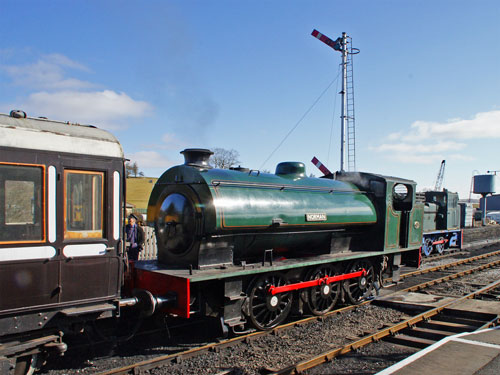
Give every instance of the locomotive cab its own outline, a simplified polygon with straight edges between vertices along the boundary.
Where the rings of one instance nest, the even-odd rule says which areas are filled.
[[[462,231],[460,228],[460,223],[461,211],[458,202],[458,193],[448,191],[446,188],[441,191],[428,191],[419,194],[425,198],[424,231],[422,242],[422,252],[424,256],[428,256],[435,252],[441,255],[446,249],[453,248],[460,248],[462,244]]]
[[[352,250],[362,250],[385,251],[399,248],[403,249],[416,247],[421,241],[423,213],[423,204],[416,202],[416,183],[410,180],[361,172],[337,172],[334,178],[343,181],[349,181],[356,185],[360,190],[365,191],[372,201],[379,219],[376,226],[370,230],[369,234],[352,245]]]

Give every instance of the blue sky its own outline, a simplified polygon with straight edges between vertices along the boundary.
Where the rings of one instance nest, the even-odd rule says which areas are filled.
[[[442,158],[447,161],[444,185],[467,199],[472,173],[500,169],[500,2],[496,1],[312,1],[45,1],[2,0],[0,30],[0,112],[7,113],[14,108],[24,109],[30,116],[44,116],[58,120],[92,124],[110,130],[123,144],[126,157],[137,162],[146,175],[158,176],[171,166],[182,162],[181,150],[187,147],[224,148],[238,150],[242,166],[258,169],[338,73],[340,54],[309,35],[314,28],[334,39],[346,31],[361,52],[354,60],[357,161],[358,170],[398,176],[416,180],[421,188],[433,186]],[[309,161],[315,155],[333,171],[339,167],[340,106],[339,87],[336,81],[283,144],[262,168],[274,171],[277,162],[288,160],[304,161],[309,173],[321,174]]]

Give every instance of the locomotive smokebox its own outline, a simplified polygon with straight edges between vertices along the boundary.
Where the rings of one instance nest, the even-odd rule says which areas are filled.
[[[189,148],[191,149],[186,149],[180,152],[184,156],[185,160],[184,165],[195,167],[208,169],[209,168],[213,168],[209,164],[210,155],[214,155],[212,151],[208,149],[194,148]]]

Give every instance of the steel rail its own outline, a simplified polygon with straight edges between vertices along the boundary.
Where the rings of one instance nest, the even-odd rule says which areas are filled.
[[[284,324],[267,331],[258,331],[237,337],[197,347],[191,349],[146,360],[130,365],[97,373],[99,375],[104,375],[127,374],[150,370],[172,362],[180,362],[184,359],[209,351],[215,351],[222,348],[234,345],[240,342],[249,342],[261,337],[268,335],[279,335],[279,332],[314,321],[323,320],[330,316],[335,315],[354,310],[364,305],[372,303],[373,299],[364,301],[359,304],[346,306],[327,313],[320,316],[313,316]],[[471,269],[437,279],[442,282],[500,264],[500,260]],[[420,284],[397,291],[399,292],[406,291],[419,290],[438,283],[435,279]],[[344,348],[339,348],[337,353],[333,357],[347,353]],[[483,255],[477,257],[469,258],[460,262],[460,264],[469,259],[479,260],[487,257]],[[440,269],[444,266],[439,266],[435,269]],[[355,342],[364,341],[362,339]]]
[[[437,284],[454,279],[480,271],[500,265],[500,260],[495,261],[477,267],[462,271],[449,275],[445,276],[441,278],[432,280],[413,286],[400,290],[397,292],[406,291],[404,292],[411,291],[415,291],[423,289],[433,285]]]
[[[422,254],[422,263],[426,263],[428,261],[433,261],[443,259],[445,259],[461,253],[465,253],[467,249],[461,248],[449,248],[443,251],[445,252],[442,254],[431,253],[430,255],[426,256]]]
[[[445,250],[443,254],[439,254],[433,253],[427,256],[422,256],[422,263],[426,263],[428,261],[434,261],[454,256],[465,252],[470,249],[477,249],[482,247],[486,247],[493,246],[500,243],[500,239],[487,239],[485,240],[481,240],[464,243],[460,248],[449,248]]]
[[[240,342],[248,343],[258,338],[268,335],[279,335],[279,332],[299,326],[314,321],[321,321],[332,315],[341,314],[348,311],[354,310],[364,305],[371,303],[373,301],[369,300],[356,305],[351,305],[343,307],[327,313],[321,316],[314,316],[291,322],[284,324],[267,331],[257,331],[248,334],[214,343],[209,344],[176,353],[166,355],[143,361],[130,365],[97,373],[97,375],[108,375],[136,373],[138,371],[146,371],[174,361],[179,363],[184,359],[209,351],[216,351],[220,348],[228,347],[236,344]]]
[[[336,357],[343,355],[367,345],[371,343],[376,342],[387,336],[394,335],[398,332],[406,328],[412,328],[415,324],[435,316],[450,307],[467,299],[471,299],[478,295],[500,286],[500,281],[496,281],[476,291],[455,299],[441,306],[431,309],[390,327],[383,329],[371,335],[364,337],[359,340],[323,353],[312,358],[282,369],[268,372],[269,375],[301,374],[304,371],[330,361]],[[500,323],[500,316],[498,316],[482,326],[479,329],[487,328]],[[500,261],[494,263],[500,264]]]
[[[404,279],[409,277],[416,276],[440,270],[446,270],[446,269],[473,262],[491,257],[500,255],[500,250],[493,252],[484,254],[460,260],[442,265],[432,267],[420,270],[410,272],[400,275],[400,279]],[[392,277],[384,279],[384,283],[392,281]]]

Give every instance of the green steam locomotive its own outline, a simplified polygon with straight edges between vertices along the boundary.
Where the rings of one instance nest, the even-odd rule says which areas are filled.
[[[419,266],[423,225],[423,203],[416,201],[416,183],[409,180],[366,173],[344,172],[322,178],[310,178],[306,176],[304,163],[286,162],[278,164],[275,175],[246,169],[229,170],[212,169],[207,162],[212,152],[205,149],[188,149],[183,151],[186,163],[168,169],[157,181],[149,201],[148,216],[155,228],[158,248],[158,260],[134,263],[134,287],[161,296],[169,296],[169,303],[161,306],[162,312],[187,318],[198,314],[222,318],[223,326],[231,328],[240,327],[249,322],[258,329],[269,329],[281,323],[292,310],[320,315],[332,309],[338,301],[357,303],[370,296],[374,288],[380,285],[382,274],[387,274],[398,280],[400,265]]]

